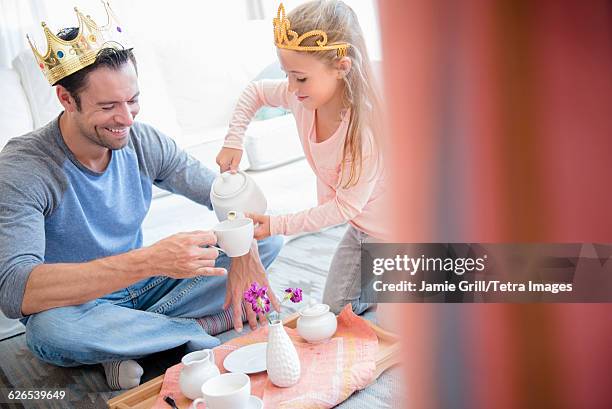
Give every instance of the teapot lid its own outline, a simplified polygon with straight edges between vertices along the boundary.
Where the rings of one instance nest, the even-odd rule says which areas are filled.
[[[233,196],[237,194],[243,189],[246,184],[246,176],[242,172],[238,172],[233,174],[228,171],[221,174],[217,177],[213,183],[212,188],[214,194],[220,197],[226,197]]]
[[[309,306],[304,308],[299,311],[300,316],[311,317],[319,316],[328,312],[329,312],[330,306],[326,304],[314,304],[316,305]]]

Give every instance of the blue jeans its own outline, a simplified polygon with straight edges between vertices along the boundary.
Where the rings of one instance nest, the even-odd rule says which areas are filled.
[[[26,328],[26,341],[30,350],[41,360],[60,366],[75,366],[83,364],[93,364],[116,360],[136,359],[158,352],[185,345],[189,351],[219,346],[218,339],[206,333],[194,319],[222,312],[225,295],[227,276],[199,276],[191,279],[174,279],[167,277],[152,277],[125,288],[84,304],[50,309],[28,317]],[[282,246],[282,238],[274,236],[259,242],[259,252],[263,265],[267,268],[275,259]],[[225,268],[229,271],[230,259],[223,253],[216,261],[216,266]]]

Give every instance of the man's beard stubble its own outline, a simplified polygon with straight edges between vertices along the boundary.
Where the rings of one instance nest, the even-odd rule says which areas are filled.
[[[85,136],[88,140],[97,145],[111,150],[119,150],[125,147],[129,140],[129,132],[127,138],[123,141],[121,141],[114,145],[103,136],[99,130],[102,127],[94,126],[93,129],[93,134],[86,129],[78,122],[79,131],[80,129],[81,134]]]
[[[103,137],[99,131],[100,127],[94,127],[96,135],[96,140],[91,140],[100,146],[102,146],[111,150],[119,150],[124,148],[128,143],[130,134],[128,130],[128,136],[123,140],[119,141],[113,141],[117,144],[114,145]]]

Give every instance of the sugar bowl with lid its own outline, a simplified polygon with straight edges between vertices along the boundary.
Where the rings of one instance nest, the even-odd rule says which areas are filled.
[[[308,342],[313,343],[325,341],[329,339],[335,334],[337,327],[337,317],[329,310],[329,306],[325,304],[315,304],[304,308],[299,311],[300,318],[299,316],[297,323],[297,330],[300,336]]]

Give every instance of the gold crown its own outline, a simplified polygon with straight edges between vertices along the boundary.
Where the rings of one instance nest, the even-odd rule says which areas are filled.
[[[66,41],[53,34],[45,22],[41,22],[47,42],[47,51],[43,56],[33,44],[29,36],[27,38],[39,66],[51,85],[94,62],[99,51],[105,48],[113,48],[118,50],[129,49],[128,41],[115,15],[111,9],[109,3],[102,0],[107,14],[107,25],[100,27],[94,22],[89,15],[82,14],[77,7],[74,8],[79,23],[77,36],[73,39]]]
[[[348,51],[350,44],[343,42],[328,44],[327,33],[321,30],[312,30],[300,35],[290,29],[290,22],[285,16],[285,10],[282,3],[278,7],[277,17],[273,19],[274,32],[275,38],[275,43],[278,48],[300,51],[315,51],[336,50],[338,57],[346,56]],[[322,37],[316,41],[317,46],[305,46],[301,45],[302,41],[308,37]]]

